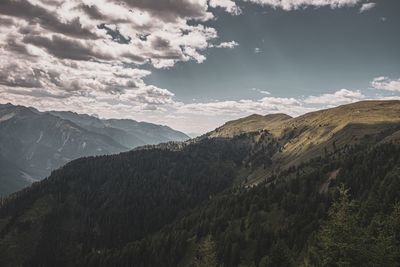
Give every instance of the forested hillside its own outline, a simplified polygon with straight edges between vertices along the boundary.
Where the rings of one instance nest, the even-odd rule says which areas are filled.
[[[4,264],[10,262],[57,266],[61,266],[65,263],[72,264],[94,249],[116,248],[121,247],[133,240],[139,240],[161,228],[226,188],[233,183],[244,157],[252,153],[253,133],[245,136],[239,136],[233,140],[221,139],[202,140],[194,145],[188,145],[177,151],[159,148],[138,150],[118,155],[79,159],[56,171],[47,179],[6,199],[0,211],[1,243],[0,261]],[[268,142],[266,137],[257,143]],[[22,244],[18,240],[24,236],[25,240]],[[19,255],[23,249],[25,255]]]
[[[88,266],[128,266],[132,261],[137,266],[293,266],[398,266],[400,258],[400,215],[398,203],[400,199],[400,146],[383,145],[373,148],[355,147],[335,158],[329,157],[315,159],[276,177],[272,181],[250,188],[237,187],[228,190],[213,199],[189,215],[178,220],[158,233],[139,241],[133,242],[121,249],[94,251],[80,264]]]

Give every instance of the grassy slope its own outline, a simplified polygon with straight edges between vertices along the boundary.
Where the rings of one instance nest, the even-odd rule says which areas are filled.
[[[255,183],[267,178],[275,173],[316,157],[342,149],[347,146],[364,142],[372,143],[393,142],[400,142],[400,101],[363,101],[360,102],[305,114],[295,118],[282,114],[266,115],[268,116],[255,115],[229,122],[207,135],[211,137],[232,137],[245,132],[268,130],[279,142],[282,148],[273,157],[273,168],[262,168],[249,175],[248,180]]]

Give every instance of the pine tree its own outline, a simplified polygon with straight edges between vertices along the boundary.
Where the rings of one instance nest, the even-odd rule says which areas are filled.
[[[396,205],[391,215],[387,216],[377,214],[373,219],[364,225],[358,215],[359,207],[354,202],[349,200],[348,190],[341,186],[339,190],[340,192],[340,197],[338,201],[334,203],[329,212],[329,219],[317,236],[317,246],[310,248],[310,261],[319,266],[335,266],[339,267],[352,266],[398,266],[399,255],[400,206]],[[302,266],[308,266],[306,263]]]
[[[195,267],[216,267],[218,266],[216,250],[216,245],[211,235],[208,235],[200,244],[199,246],[192,266]]]
[[[363,255],[364,252],[363,243],[364,234],[362,229],[357,224],[357,220],[355,212],[355,203],[349,200],[348,190],[341,186],[339,190],[340,196],[339,200],[333,204],[329,212],[329,220],[323,227],[319,235],[319,243],[320,247],[318,252],[322,266],[366,266],[361,263],[365,262],[366,255]]]
[[[289,267],[294,266],[293,263],[291,252],[290,250],[284,242],[280,240],[278,240],[276,244],[272,247],[269,259],[267,266],[280,267]]]

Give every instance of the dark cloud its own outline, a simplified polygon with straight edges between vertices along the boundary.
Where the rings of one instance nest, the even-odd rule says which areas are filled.
[[[38,28],[34,27],[31,26],[33,25],[27,25],[29,26],[24,26],[20,27],[18,31],[23,35],[40,35],[41,33],[41,29],[39,30]]]
[[[50,30],[74,37],[76,37],[86,39],[97,39],[97,36],[89,30],[82,27],[82,25],[79,18],[76,18],[71,21],[67,23],[63,23],[56,20],[53,25],[49,26],[45,23],[45,27],[46,27]]]
[[[153,41],[152,39],[152,47],[157,50],[166,50],[170,48],[170,44],[169,40],[164,39],[160,37],[156,37]]]
[[[0,85],[4,85],[13,88],[17,87],[24,88],[33,88],[47,90],[46,85],[52,84],[59,87],[63,86],[61,79],[61,74],[54,70],[46,71],[36,68],[26,68],[26,66],[22,66],[17,64],[9,64],[0,68]],[[12,89],[14,94],[16,93],[15,89]],[[20,92],[26,92],[24,90]],[[31,96],[35,96],[33,93]]]
[[[147,56],[140,55],[136,54],[128,53],[123,53],[120,55],[124,58],[129,59],[137,63],[138,64],[142,64],[146,62],[147,60]],[[130,65],[132,67],[134,67],[135,66],[131,64],[127,64]]]
[[[136,82],[132,80],[128,80],[130,81],[127,81],[126,86],[129,88],[138,88],[138,86]]]
[[[32,89],[28,90],[14,89],[6,89],[6,92],[12,94],[16,95],[31,96],[37,98],[48,98],[63,99],[67,98],[71,96],[70,94],[54,94],[42,89]]]
[[[67,22],[61,22],[55,14],[50,12],[44,8],[37,5],[34,5],[29,2],[25,0],[0,0],[0,14],[16,17],[24,19],[30,23],[35,24],[40,24],[40,26],[51,31],[67,35],[74,37],[88,39],[94,39],[98,37],[88,29],[83,28],[79,18],[76,18],[71,21]]]
[[[121,0],[129,6],[134,8],[138,8],[147,11],[160,18],[166,21],[174,21],[178,18],[203,19],[207,18],[207,6],[205,0],[203,4],[196,1],[182,0],[167,1],[153,0]]]
[[[6,26],[10,26],[14,24],[14,20],[10,18],[5,17],[1,17],[0,15],[0,25]],[[0,4],[1,6],[1,2]]]
[[[180,60],[182,59],[183,55],[181,51],[167,51],[160,53],[156,53],[156,50],[154,53],[148,54],[148,58],[155,59],[165,59]]]
[[[76,40],[64,38],[54,35],[50,38],[34,35],[36,36],[28,35],[23,38],[24,42],[32,44],[36,46],[45,48],[52,55],[62,59],[85,60],[97,59],[102,60],[111,60],[112,57],[103,53],[93,51],[91,47],[86,46],[80,42]]]
[[[17,53],[19,56],[23,55],[31,57],[34,57],[28,50],[26,45],[22,43],[17,42],[15,38],[12,37],[14,36],[9,36],[5,44],[5,48],[9,51]]]
[[[40,81],[33,79],[28,78],[26,79],[22,78],[10,81],[11,80],[7,80],[7,77],[1,76],[0,77],[0,85],[3,85],[11,87],[17,87],[34,88],[38,88],[42,87]]]
[[[102,12],[98,6],[94,4],[92,5],[82,4],[80,4],[74,8],[82,11],[91,19],[109,23],[117,24],[120,23],[130,23],[130,21],[124,18],[117,18],[108,16]]]
[[[49,81],[56,86],[60,87],[62,86],[61,73],[58,73],[60,72],[53,70],[51,70],[47,72],[48,78],[49,76]]]
[[[30,72],[25,73],[21,75],[19,66],[15,64],[11,64],[6,66],[2,66],[0,70],[0,84],[5,85],[11,87],[37,88],[43,88],[40,78],[42,74],[40,70],[36,69]]]
[[[55,6],[59,5],[59,1],[55,0],[41,0],[41,2],[47,5]]]
[[[99,9],[96,5],[91,5],[81,4],[76,8],[78,8],[83,11],[91,18],[97,20],[103,20],[103,21],[108,19]]]

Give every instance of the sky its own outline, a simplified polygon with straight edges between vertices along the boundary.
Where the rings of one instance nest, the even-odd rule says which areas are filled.
[[[10,103],[34,107],[40,110],[65,110],[96,115],[103,118],[127,118],[167,125],[187,133],[202,133],[212,130],[227,121],[256,113],[260,114],[283,113],[295,116],[319,109],[370,99],[400,99],[400,36],[398,28],[400,24],[400,0],[176,0],[172,1],[156,0],[0,0],[0,103]]]

